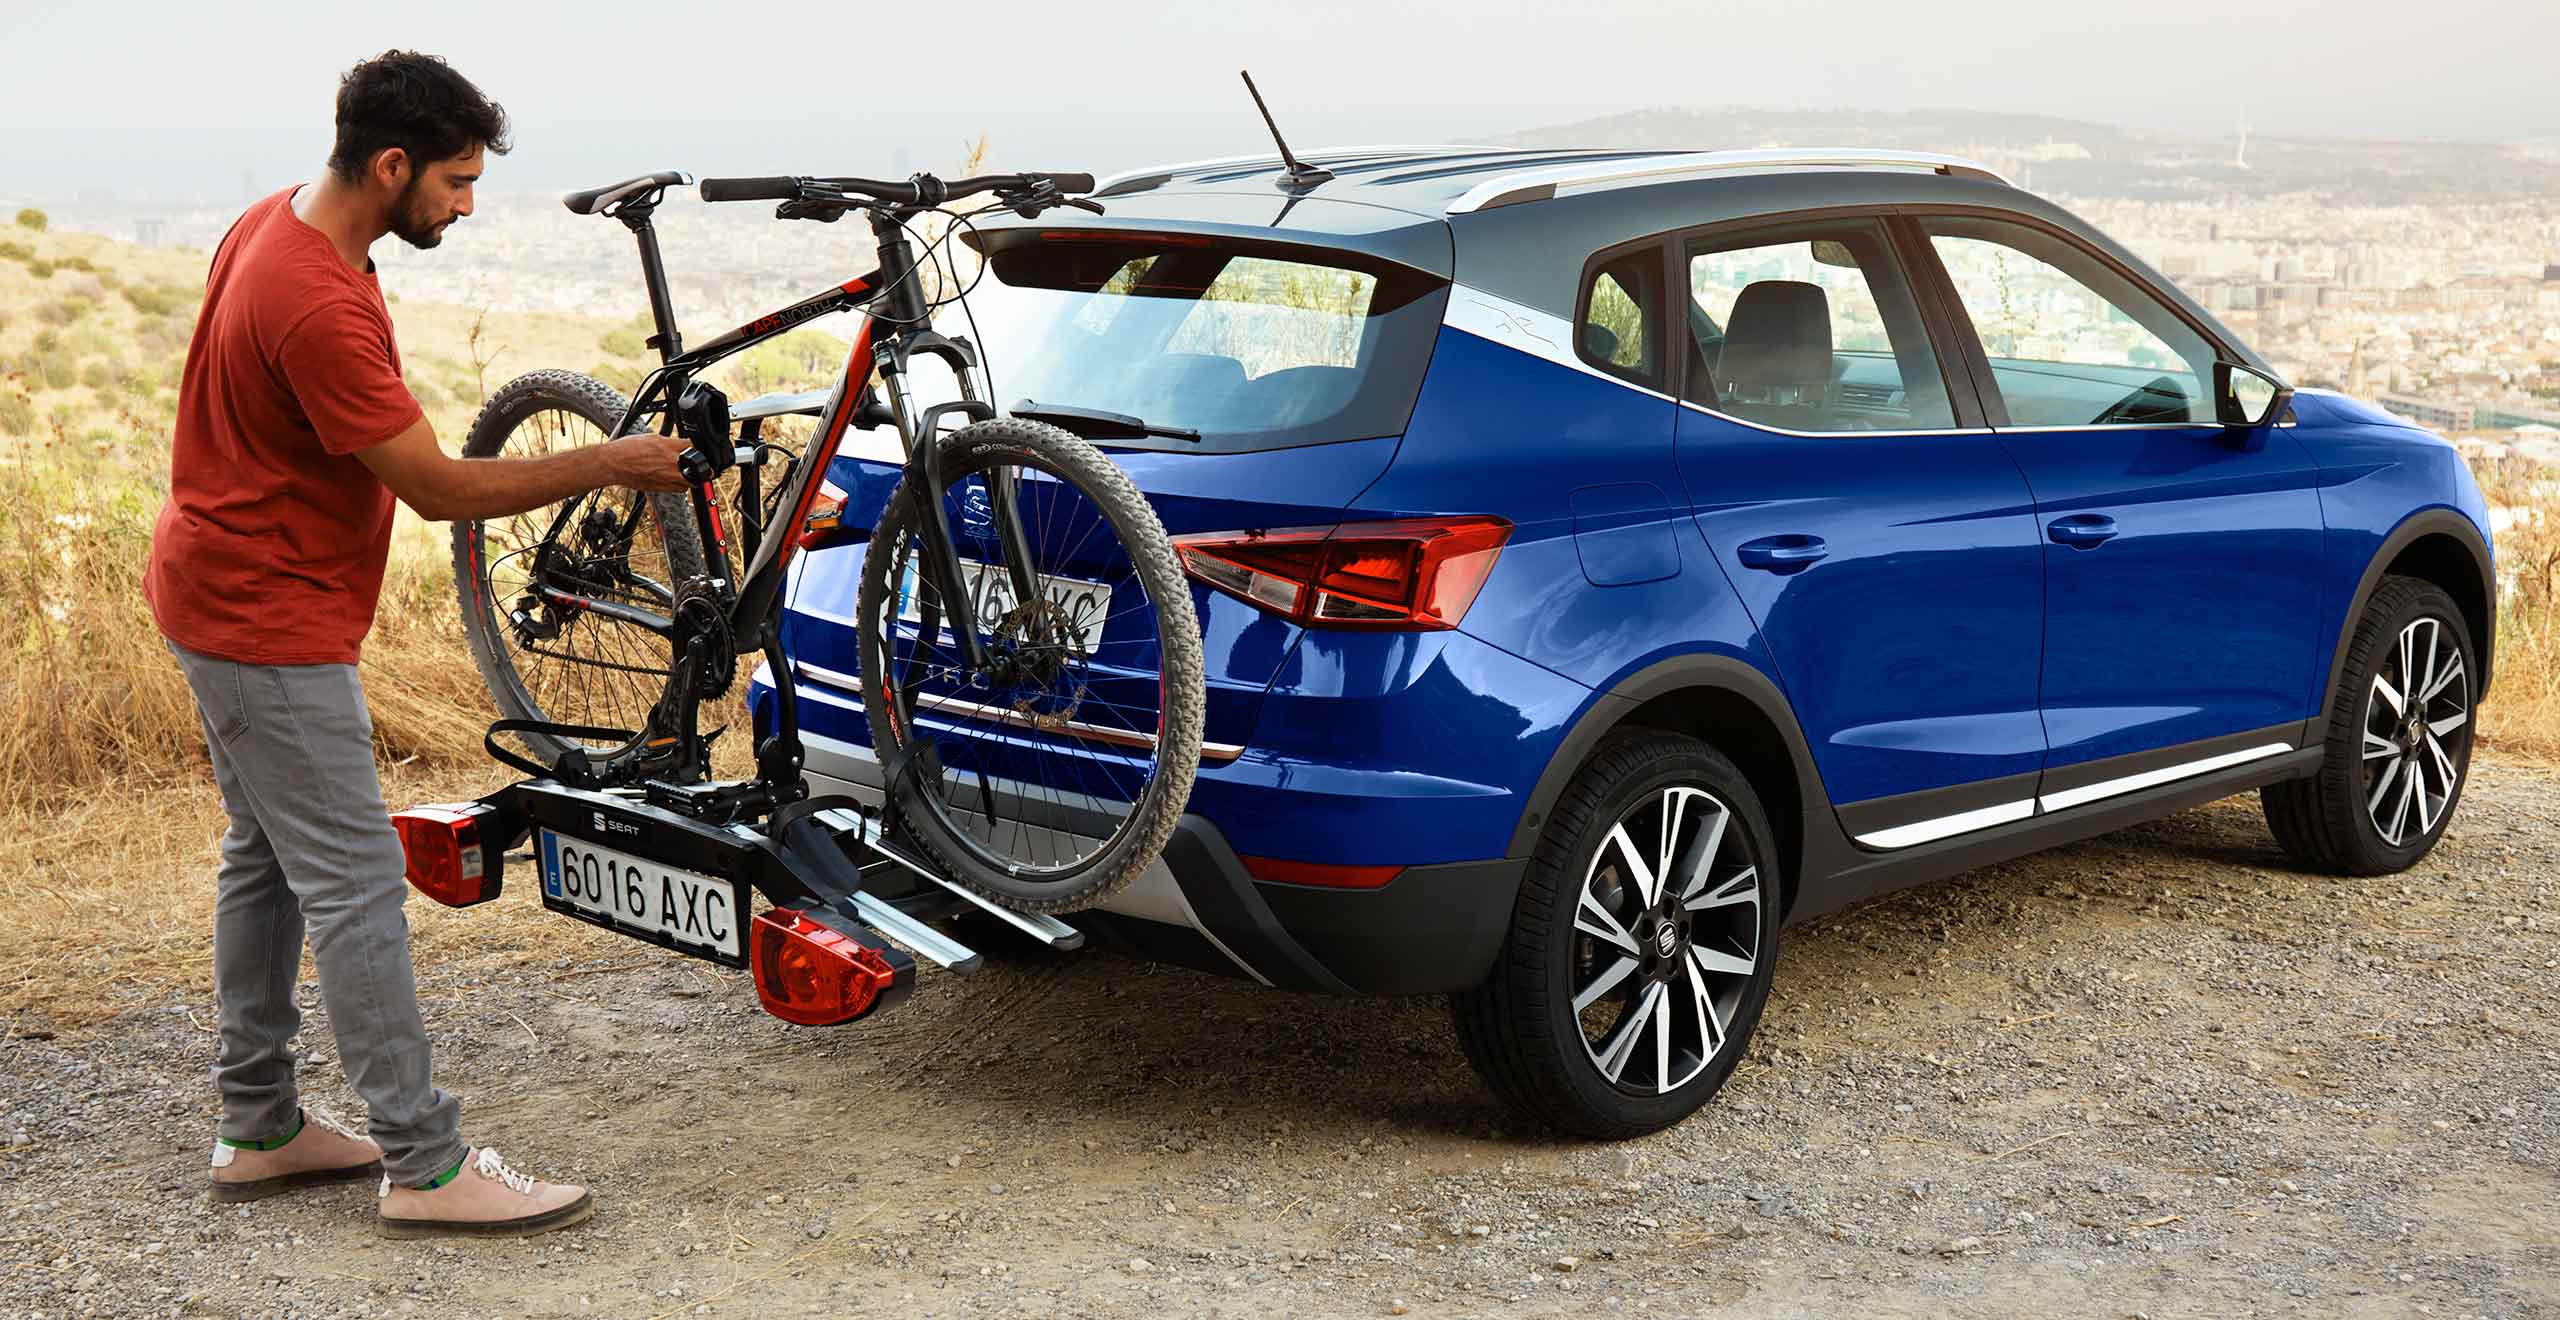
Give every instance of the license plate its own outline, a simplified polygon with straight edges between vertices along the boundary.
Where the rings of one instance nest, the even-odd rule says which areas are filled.
[[[731,960],[743,960],[741,888],[732,881],[700,875],[542,828],[539,833],[543,892],[548,903],[602,919],[617,929],[651,939],[710,951]]]
[[[1088,658],[1097,652],[1112,592],[1107,584],[1062,576],[1036,575],[1042,594],[1059,607],[1075,629],[1077,651]],[[963,558],[958,564],[972,604],[972,613],[984,629],[987,622],[1016,607],[1010,570]],[[909,558],[899,590],[899,619],[909,623],[921,623],[917,585],[918,564]],[[944,636],[949,637],[947,618],[944,622]]]

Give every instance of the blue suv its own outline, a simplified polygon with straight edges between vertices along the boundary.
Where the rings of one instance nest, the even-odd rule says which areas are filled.
[[[2257,789],[2276,840],[2306,867],[2351,875],[2400,871],[2427,853],[2459,800],[2491,659],[2493,578],[2484,502],[2449,444],[2349,397],[2285,388],[2252,349],[2118,244],[1973,162],[1895,152],[1393,149],[1190,163],[1105,180],[1106,215],[991,224],[965,236],[987,262],[971,302],[996,399],[1114,420],[1105,444],[1154,504],[1193,576],[1209,671],[1205,747],[1188,814],[1156,867],[1078,922],[1138,953],[1305,991],[1449,995],[1466,1054],[1504,1099],[1568,1132],[1625,1137],[1676,1122],[1722,1084],[1763,1010],[1783,925],[1897,888]],[[803,556],[785,624],[815,791],[879,796],[853,658],[859,546]],[[828,474],[852,529],[879,516],[899,455],[854,441]],[[749,695],[761,730],[773,728],[770,674]]]

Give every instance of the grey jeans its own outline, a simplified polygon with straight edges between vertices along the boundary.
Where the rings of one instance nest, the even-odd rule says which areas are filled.
[[[295,988],[306,930],[344,1069],[369,1108],[371,1134],[384,1150],[386,1173],[398,1185],[421,1185],[460,1161],[459,1104],[432,1084],[429,1047],[416,997],[403,904],[407,891],[403,850],[384,804],[372,752],[372,727],[355,667],[348,665],[255,666],[199,654],[171,644],[197,702],[229,823],[222,843],[213,948],[220,1035],[214,1075],[223,1105],[218,1135],[240,1141],[271,1139],[292,1128],[299,1107],[290,1042],[301,1024]]]

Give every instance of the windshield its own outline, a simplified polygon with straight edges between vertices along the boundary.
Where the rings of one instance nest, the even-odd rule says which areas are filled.
[[[1026,401],[1132,415],[1155,427],[1197,431],[1202,440],[1112,441],[1113,447],[1234,451],[1400,434],[1409,418],[1440,318],[1445,286],[1435,277],[1357,254],[1176,234],[1148,235],[1091,231],[996,231],[990,268],[969,300],[999,408]]]

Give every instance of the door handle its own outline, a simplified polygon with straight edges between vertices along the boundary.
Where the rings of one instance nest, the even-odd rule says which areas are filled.
[[[2118,526],[2113,518],[2095,514],[2074,514],[2048,524],[2048,538],[2056,544],[2077,549],[2091,549],[2118,534]]]
[[[1826,542],[1820,537],[1802,534],[1782,534],[1746,542],[1737,548],[1737,555],[1744,566],[1783,574],[1792,573],[1809,567],[1829,554]]]

